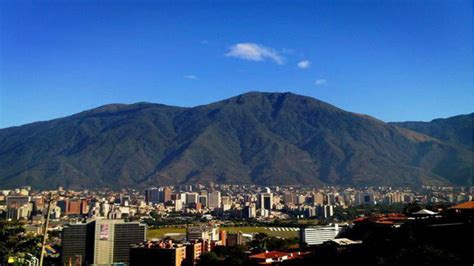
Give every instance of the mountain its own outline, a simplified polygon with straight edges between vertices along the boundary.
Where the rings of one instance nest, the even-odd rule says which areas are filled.
[[[406,128],[453,144],[461,146],[467,149],[474,150],[474,113],[455,116],[444,119],[436,119],[429,122],[409,122],[389,123],[391,124]]]
[[[448,184],[471,185],[473,178],[473,151],[450,142],[420,133],[364,115],[348,112],[313,98],[287,93],[271,93],[251,92],[212,104],[188,108],[175,107],[152,103],[120,104],[107,105],[64,118],[0,130],[0,175],[1,187],[14,187],[20,185],[31,185],[38,188],[52,188],[63,186],[72,188],[129,187],[141,187],[150,185],[194,183],[212,181],[222,183],[251,183],[263,185],[292,184],[320,185],[324,184],[347,185],[431,185]]]

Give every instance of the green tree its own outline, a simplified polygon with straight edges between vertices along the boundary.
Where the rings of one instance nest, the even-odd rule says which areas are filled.
[[[220,258],[213,252],[208,252],[210,253],[205,253],[200,256],[200,259],[197,265],[200,266],[218,266],[220,261]]]
[[[406,215],[408,215],[414,212],[421,210],[421,207],[417,204],[419,203],[413,202],[408,204],[403,207],[403,213]]]
[[[0,221],[0,263],[2,263],[10,257],[17,257],[22,254],[29,253],[35,256],[39,254],[41,238],[39,237],[35,237],[26,233],[24,226],[20,223],[16,221]]]

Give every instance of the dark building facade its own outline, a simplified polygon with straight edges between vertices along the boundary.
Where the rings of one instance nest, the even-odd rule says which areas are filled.
[[[182,245],[174,245],[171,241],[163,242],[152,242],[148,241],[137,245],[132,245],[130,252],[130,266],[153,266],[157,265],[164,266],[181,266],[183,261],[186,259],[186,247]]]
[[[110,265],[114,263],[123,263],[128,264],[130,256],[130,245],[143,242],[146,237],[146,225],[133,222],[125,222],[122,220],[96,220],[87,223],[77,224],[72,224],[65,227],[62,234],[62,244],[63,248],[61,262],[62,265],[83,265],[85,266],[93,264],[98,265]]]
[[[139,243],[145,240],[143,236],[146,236],[146,226],[140,226],[135,223],[121,223],[119,224],[115,224],[114,241],[114,251],[113,258],[114,262],[123,262],[128,263],[130,255],[130,245],[133,244]]]
[[[73,265],[88,265],[93,262],[94,242],[95,221],[92,222],[79,224],[72,224],[64,228],[62,232],[62,254],[61,265],[69,265],[70,263]]]

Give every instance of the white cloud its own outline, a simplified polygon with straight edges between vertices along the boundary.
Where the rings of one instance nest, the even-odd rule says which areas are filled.
[[[309,68],[311,64],[312,63],[308,60],[304,60],[299,62],[298,61],[297,65],[299,68],[304,69]]]
[[[191,80],[196,80],[199,78],[195,75],[185,75],[184,78]]]
[[[320,86],[328,84],[326,83],[328,82],[324,79],[317,79],[314,84],[317,86]]]
[[[280,65],[284,63],[284,59],[278,52],[271,48],[261,45],[253,43],[239,43],[230,47],[230,51],[225,55],[229,57],[233,57],[251,61],[263,61],[269,59]]]

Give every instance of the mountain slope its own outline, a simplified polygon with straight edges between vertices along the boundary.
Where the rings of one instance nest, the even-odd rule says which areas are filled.
[[[288,93],[262,93],[252,92],[207,105],[190,108],[181,108],[155,104],[143,103],[128,105],[109,105],[64,118],[0,130],[0,181],[6,187],[29,184],[38,187],[55,187],[60,185],[73,188],[142,186],[156,184],[174,184],[212,181],[226,183],[253,183],[265,185],[288,184],[388,185],[457,184],[472,184],[472,151],[395,125],[385,123],[367,116],[347,112],[315,99]]]
[[[436,119],[429,122],[412,122],[414,121],[407,122],[389,123],[391,124],[406,128],[451,143],[462,146],[467,149],[474,150],[474,113],[455,116],[444,119]]]

